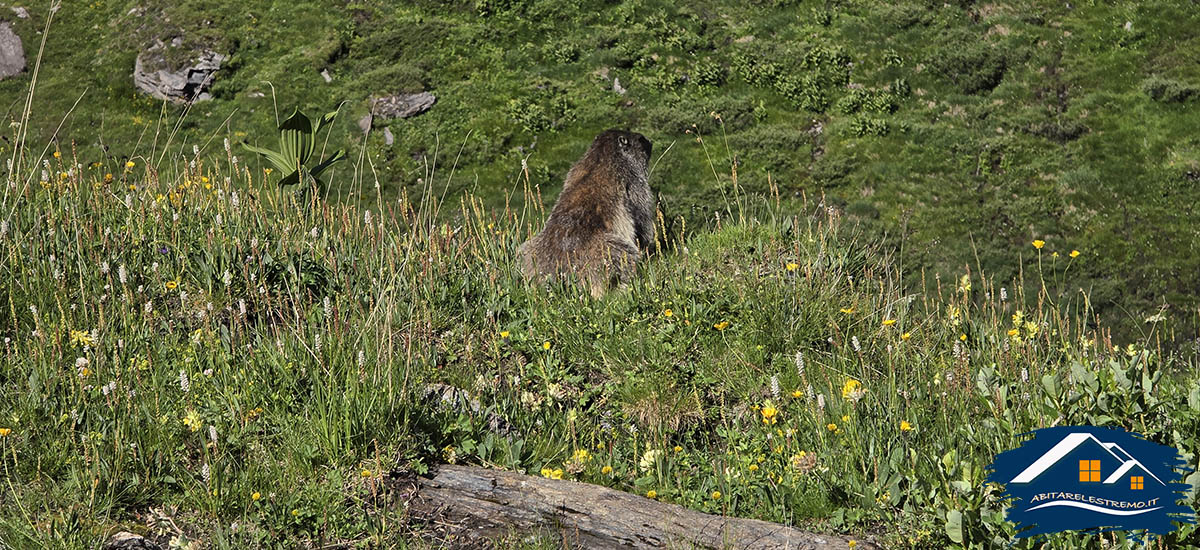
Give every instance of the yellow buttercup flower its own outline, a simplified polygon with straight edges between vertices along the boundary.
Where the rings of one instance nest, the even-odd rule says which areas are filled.
[[[1077,250],[1072,250],[1069,254],[1070,258],[1075,258],[1079,256],[1080,252]]]
[[[764,424],[774,424],[777,420],[776,418],[778,411],[771,403],[766,403],[760,410]]]
[[[657,493],[654,489],[647,491],[646,496],[647,498],[654,499],[657,497]]]
[[[906,419],[900,422],[899,430],[903,432],[910,431],[914,428],[912,426]]]
[[[864,395],[866,391],[862,386],[861,382],[854,379],[847,379],[842,388],[842,395],[845,400],[856,401]]]
[[[852,306],[847,308],[842,308],[841,307],[840,312],[844,314],[852,314],[855,310],[856,309]]]
[[[256,491],[252,493],[251,498],[253,501],[257,501],[261,499],[261,494],[257,491]]]
[[[721,331],[725,330],[729,325],[730,323],[727,321],[722,321],[713,325],[716,330]]]
[[[719,500],[722,496],[720,491],[713,491],[711,495],[712,499],[717,500]]]
[[[367,478],[371,477],[373,475],[372,474],[371,470],[367,469],[363,469],[360,473],[360,477]]]
[[[792,392],[792,397],[795,398],[799,398],[803,396],[803,392],[801,390],[797,389]]]
[[[170,280],[172,281],[167,281],[165,284],[165,288],[168,290],[175,290],[178,286],[178,282],[174,280]]]
[[[677,445],[673,447],[673,451],[676,453],[679,453],[683,451],[683,449],[682,447]]]
[[[837,431],[838,428],[836,424],[832,423],[828,423],[826,427],[828,431],[833,432]]]
[[[787,271],[794,271],[798,268],[798,264],[794,263],[787,263],[785,267]]]
[[[510,332],[508,331],[501,331],[499,334],[502,339],[506,339],[510,337]]]
[[[5,437],[9,436],[12,432],[12,428],[0,428],[0,437]]]
[[[965,341],[967,340],[967,336],[965,333],[961,333],[963,334],[960,334],[959,339],[961,341]]]
[[[885,326],[890,326],[894,325],[897,321],[894,319],[886,319],[881,322]]]
[[[551,349],[551,344],[549,341],[545,341],[542,346],[543,350],[547,350],[547,351]]]
[[[1045,244],[1046,243],[1042,240],[1033,240],[1032,245],[1037,249],[1042,249]]]
[[[901,339],[904,340],[909,340],[911,337],[911,333],[907,332],[901,334]]]
[[[668,308],[663,311],[663,313],[662,313],[664,317],[670,317],[674,314],[672,310]]]
[[[606,465],[601,469],[601,473],[606,475],[611,474],[613,470],[611,466]]]
[[[131,160],[125,163],[125,168],[127,169],[131,169],[135,167],[136,163]]]
[[[1015,337],[1019,335],[1019,329],[1013,328],[1015,329],[1011,329],[1006,333],[1010,336]]]

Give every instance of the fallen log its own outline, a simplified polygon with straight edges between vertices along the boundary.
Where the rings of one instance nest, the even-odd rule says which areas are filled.
[[[416,479],[416,492],[409,504],[409,511],[414,518],[452,525],[459,535],[482,539],[500,537],[516,532],[553,530],[571,547],[596,548],[673,548],[827,550],[867,549],[876,547],[865,542],[842,536],[817,534],[760,520],[726,517],[698,512],[679,506],[599,486],[572,481],[554,480],[515,473],[467,466],[443,465],[434,474]]]

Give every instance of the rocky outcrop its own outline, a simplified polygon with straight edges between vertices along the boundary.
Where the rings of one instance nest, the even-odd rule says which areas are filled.
[[[135,86],[140,90],[157,98],[172,101],[203,101],[212,98],[208,91],[215,76],[226,56],[210,50],[203,50],[188,52],[177,51],[182,47],[182,39],[176,38],[169,45],[159,42],[137,56],[133,75]],[[169,59],[182,57],[189,59],[182,66],[174,65]]]
[[[379,97],[371,101],[371,112],[374,117],[378,117],[384,120],[398,118],[409,118],[429,110],[436,102],[436,97],[428,91],[414,94],[402,94]]]
[[[0,80],[19,74],[25,69],[26,61],[22,42],[19,36],[15,34],[8,22],[0,22]]]

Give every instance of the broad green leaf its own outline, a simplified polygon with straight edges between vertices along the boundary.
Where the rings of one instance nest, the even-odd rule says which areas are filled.
[[[953,542],[961,544],[963,540],[962,529],[962,513],[957,510],[952,510],[947,513],[947,520],[945,526],[945,530],[948,536]]]
[[[267,158],[275,168],[282,172],[286,172],[297,169],[290,160],[281,153],[270,149],[255,147],[243,141],[242,146],[249,151],[259,154]]]

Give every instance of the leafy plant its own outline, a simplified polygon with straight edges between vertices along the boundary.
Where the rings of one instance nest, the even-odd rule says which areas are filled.
[[[312,183],[321,187],[320,174],[336,162],[346,158],[345,150],[340,149],[329,157],[310,167],[307,166],[316,151],[316,134],[323,128],[327,127],[337,115],[337,111],[330,112],[320,117],[314,122],[296,108],[290,117],[279,126],[280,136],[280,147],[278,151],[253,146],[243,142],[243,148],[266,157],[282,174],[287,174],[277,183],[281,186],[303,183]]]

